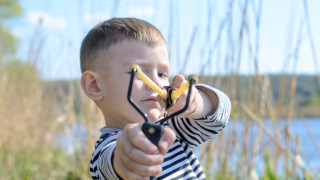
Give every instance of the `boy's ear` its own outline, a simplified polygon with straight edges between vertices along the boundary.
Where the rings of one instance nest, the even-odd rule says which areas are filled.
[[[101,90],[101,86],[99,80],[99,75],[96,73],[92,71],[86,71],[82,74],[81,81],[81,86],[85,94],[90,98],[95,101],[99,101],[99,100],[103,99],[103,95]]]

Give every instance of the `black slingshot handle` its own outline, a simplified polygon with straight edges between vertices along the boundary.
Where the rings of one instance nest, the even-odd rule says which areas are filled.
[[[158,144],[162,134],[163,126],[164,125],[155,124],[147,122],[145,122],[142,126],[142,130],[145,135],[152,143],[158,147]],[[151,176],[150,179],[151,180],[156,180],[156,177]]]
[[[163,125],[156,124],[145,122],[142,126],[142,130],[145,135],[152,143],[158,147],[158,144],[162,134],[163,126]]]

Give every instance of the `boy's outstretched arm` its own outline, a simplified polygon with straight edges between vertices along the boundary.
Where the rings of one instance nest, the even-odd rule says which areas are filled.
[[[227,123],[230,115],[231,108],[231,104],[230,100],[226,94],[219,90],[210,86],[202,84],[198,84],[192,87],[192,91],[188,109],[184,113],[165,122],[164,125],[168,125],[176,133],[177,139],[181,139],[191,147],[196,147],[203,143],[215,138],[223,130]],[[166,111],[170,114],[180,109],[185,105],[187,97],[187,90],[177,99],[175,103],[172,108]],[[182,75],[178,75],[173,79],[172,85],[174,88],[178,88],[186,82]]]
[[[161,173],[162,169],[160,165],[164,160],[163,155],[169,150],[170,146],[174,143],[175,139],[175,133],[171,129],[167,128],[163,128],[163,134],[159,142],[158,147],[151,143],[141,130],[142,124],[129,124],[124,128],[122,133],[118,136],[117,140],[117,144],[113,154],[113,166],[115,171],[121,178],[126,179],[149,179],[148,177],[157,175]]]

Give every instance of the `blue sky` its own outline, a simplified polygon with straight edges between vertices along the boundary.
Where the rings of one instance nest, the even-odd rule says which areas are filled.
[[[7,23],[11,28],[20,41],[18,56],[22,60],[35,62],[43,78],[48,79],[80,78],[79,55],[79,49],[84,35],[98,22],[114,17],[136,17],[149,21],[161,30],[169,45],[172,69],[172,75],[180,72],[186,74],[203,72],[207,74],[226,74],[234,72],[246,74],[255,72],[254,57],[257,57],[258,73],[280,73],[284,72],[306,74],[316,74],[316,70],[320,69],[320,29],[320,0],[307,0],[309,17],[307,21],[303,0],[280,0],[248,1],[247,17],[248,33],[243,33],[243,41],[239,41],[239,35],[242,16],[240,12],[246,0],[234,0],[232,4],[232,11],[228,11],[230,6],[228,1],[222,0],[178,0],[174,1],[166,0],[96,0],[92,1],[86,0],[46,0],[20,0],[24,11],[22,17]],[[195,36],[188,59],[186,57],[193,31]],[[261,12],[260,27],[256,27],[257,12]],[[309,20],[312,34],[313,51],[311,46],[308,25]],[[317,59],[311,53],[315,52]],[[212,16],[209,16],[209,8]],[[259,5],[262,1],[261,10]],[[186,59],[188,63],[184,65]],[[222,31],[218,30],[222,27]]]

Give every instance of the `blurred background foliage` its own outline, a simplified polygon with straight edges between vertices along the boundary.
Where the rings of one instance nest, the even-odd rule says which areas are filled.
[[[0,54],[4,55],[8,54],[12,54],[16,52],[16,47],[17,43],[16,40],[10,30],[2,25],[4,21],[5,21],[12,18],[17,18],[22,12],[22,8],[17,0],[0,0]]]

